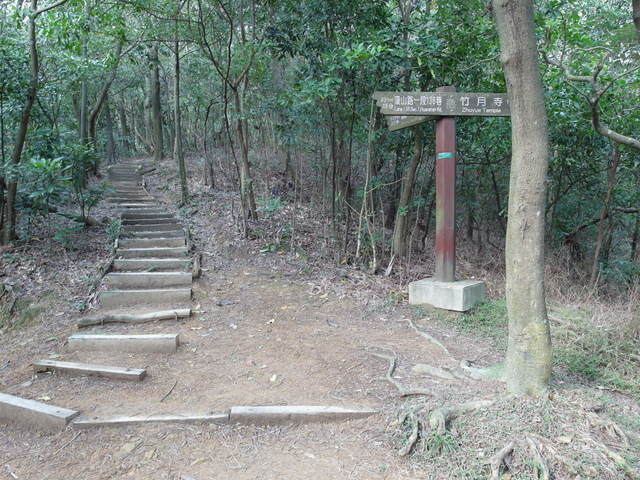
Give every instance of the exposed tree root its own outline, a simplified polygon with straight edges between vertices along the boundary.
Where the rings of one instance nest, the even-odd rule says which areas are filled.
[[[200,278],[201,272],[201,266],[202,254],[203,253],[199,252],[194,255],[193,260],[192,273],[192,277],[195,279]]]
[[[549,465],[546,459],[544,458],[535,442],[534,442],[532,438],[528,437],[526,439],[530,449],[535,462],[535,465],[538,471],[538,476],[536,477],[540,480],[550,480],[550,470]]]
[[[428,423],[423,419],[426,415],[426,403],[422,403],[411,406],[404,412],[399,417],[395,423],[401,427],[407,420],[412,429],[406,443],[397,453],[401,456],[405,456],[412,450],[417,442],[421,432],[424,440],[429,432],[432,434],[434,439],[440,439],[440,445],[443,446],[442,440],[447,434],[447,428],[451,420],[458,416],[478,409],[484,407],[489,406],[494,402],[489,400],[469,402],[455,406],[440,407],[434,410],[429,416]]]
[[[409,423],[412,427],[412,431],[405,445],[399,450],[398,454],[401,456],[405,456],[411,451],[418,439],[419,433],[423,424],[419,415],[422,410],[426,407],[426,403],[421,403],[409,407],[408,410],[401,414],[396,423],[401,427],[405,421],[409,420]]]
[[[491,469],[491,475],[488,480],[498,480],[500,476],[500,472],[502,464],[505,463],[507,466],[507,459],[513,451],[514,447],[514,442],[510,442],[500,450],[487,461],[487,464],[489,464]]]
[[[472,367],[471,364],[472,362],[468,360],[462,360],[459,367],[471,377],[475,379],[482,380],[488,380],[505,381],[504,376],[504,364],[500,364],[490,367],[480,368]]]
[[[640,434],[627,430],[622,430],[622,431],[627,439],[628,442],[633,445],[640,445]]]
[[[451,357],[451,355],[446,347],[439,341],[429,334],[417,328],[411,319],[405,318],[398,321],[404,321],[408,322],[411,327],[421,336],[431,343],[432,343],[438,347],[443,350],[443,351],[447,356]]]
[[[417,373],[422,374],[433,376],[448,380],[463,379],[468,378],[456,371],[452,372],[446,369],[426,364],[415,364],[411,370]]]
[[[429,425],[438,435],[442,435],[446,432],[448,424],[452,419],[464,414],[492,405],[495,402],[491,400],[478,400],[454,406],[447,406],[439,407],[431,413],[429,420]]]
[[[377,353],[371,350],[373,347],[365,347],[366,350],[370,352],[373,356],[389,361],[389,367],[386,374],[385,379],[398,389],[400,396],[425,395],[431,395],[432,393],[424,389],[405,389],[397,380],[392,377],[396,367],[397,355],[395,351],[382,347],[375,347],[384,350],[388,350],[392,352],[394,356],[385,355]]]

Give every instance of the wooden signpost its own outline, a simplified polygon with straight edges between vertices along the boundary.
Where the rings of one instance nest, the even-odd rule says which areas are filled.
[[[390,132],[434,120],[436,124],[436,266],[434,278],[410,283],[409,300],[412,304],[427,303],[439,308],[462,311],[468,310],[476,303],[484,299],[484,282],[470,281],[455,281],[455,206],[456,168],[456,116],[510,116],[510,106],[507,94],[478,93],[456,92],[455,86],[439,87],[435,92],[374,92],[373,98],[387,119]]]

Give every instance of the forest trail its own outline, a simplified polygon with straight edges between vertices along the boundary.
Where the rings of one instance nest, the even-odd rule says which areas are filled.
[[[388,299],[392,281],[340,266],[309,269],[312,260],[263,252],[258,244],[238,239],[223,192],[215,196],[198,198],[197,206],[183,213],[156,205],[126,207],[127,215],[155,222],[139,227],[124,222],[112,273],[181,273],[194,271],[186,254],[144,257],[145,247],[125,245],[121,241],[158,239],[175,230],[174,217],[190,232],[193,257],[201,259],[201,275],[191,281],[191,301],[161,305],[95,306],[84,314],[71,313],[69,300],[47,313],[47,320],[6,337],[3,355],[9,361],[3,371],[3,392],[73,409],[91,422],[130,417],[115,427],[79,428],[77,423],[62,431],[44,433],[9,423],[0,434],[3,439],[2,463],[12,478],[30,479],[111,478],[230,479],[440,479],[489,478],[489,468],[485,460],[511,440],[517,443],[512,465],[525,473],[530,454],[522,451],[533,427],[538,439],[566,455],[587,455],[582,447],[592,441],[583,424],[586,417],[596,429],[598,415],[589,410],[597,397],[568,385],[554,394],[558,401],[543,402],[505,398],[502,384],[465,378],[442,378],[413,368],[424,363],[445,371],[455,371],[455,359],[473,358],[479,366],[499,363],[503,353],[490,341],[439,325],[428,310],[417,311]],[[216,421],[215,416],[235,405],[330,405],[347,408],[354,405],[381,412],[370,417],[335,423],[268,425],[240,425]],[[454,456],[430,451],[429,436],[423,437],[411,456],[398,456],[411,425],[397,424],[399,415],[418,403],[427,412],[442,406],[487,400],[495,400],[492,406],[467,414],[453,422],[442,449],[454,448]],[[179,335],[179,353],[79,351],[69,350],[67,339],[79,331],[96,335]],[[44,359],[148,371],[144,381],[33,372],[32,362]],[[149,172],[146,188],[152,197],[162,199],[165,172]],[[431,394],[405,397],[385,378],[390,366],[385,357],[395,358],[394,381],[405,389],[418,389]],[[163,225],[148,238],[141,238],[152,224]],[[416,327],[446,346],[445,350],[416,331]],[[555,461],[554,471],[561,474],[570,469]],[[106,278],[97,296],[113,288]],[[628,402],[621,407],[637,413],[637,405]],[[598,472],[589,478],[620,478]],[[595,448],[589,464],[601,460]],[[160,420],[137,425],[140,418]],[[126,250],[136,250],[134,258],[127,258]],[[173,315],[186,309],[191,316]]]

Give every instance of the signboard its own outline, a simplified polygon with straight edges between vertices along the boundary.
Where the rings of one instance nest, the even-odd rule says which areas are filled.
[[[386,117],[388,125],[390,131],[394,131],[424,123],[428,121],[435,120],[440,117],[432,116],[414,116],[400,115],[402,116],[387,115]]]
[[[375,92],[373,96],[381,110],[381,114],[393,116],[510,116],[510,108],[508,94],[449,92]]]

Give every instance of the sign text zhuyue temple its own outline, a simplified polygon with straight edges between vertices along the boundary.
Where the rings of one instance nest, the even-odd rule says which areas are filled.
[[[418,116],[510,116],[510,106],[507,94],[479,93],[453,92],[375,92],[373,96],[383,115]]]

